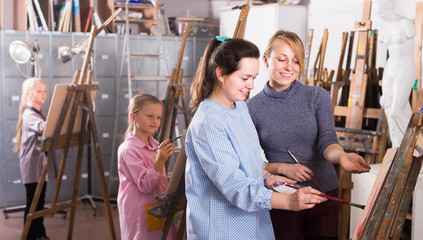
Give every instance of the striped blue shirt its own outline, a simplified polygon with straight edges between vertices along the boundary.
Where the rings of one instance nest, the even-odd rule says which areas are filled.
[[[187,234],[189,239],[275,239],[269,213],[271,208],[270,201],[272,191],[264,187],[263,178],[264,163],[261,159],[261,152],[257,133],[249,114],[245,102],[236,102],[236,106],[233,110],[225,108],[213,100],[206,99],[200,105],[189,127],[186,138],[185,148],[187,159],[185,177],[187,204]]]

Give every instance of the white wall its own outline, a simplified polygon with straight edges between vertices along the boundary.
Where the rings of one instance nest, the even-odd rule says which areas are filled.
[[[244,39],[251,41],[259,48],[261,56],[260,59],[260,71],[254,84],[254,88],[250,93],[250,97],[252,97],[263,89],[266,83],[269,79],[269,73],[263,62],[263,53],[267,45],[268,41],[275,32],[281,29],[297,33],[300,38],[305,42],[307,35],[307,7],[293,5],[289,6],[281,4],[267,4],[269,5],[255,6],[251,7],[247,18]],[[220,27],[220,35],[228,36],[232,37],[239,17],[240,10],[223,9],[221,10]]]
[[[342,32],[348,32],[353,30],[355,21],[361,20],[362,16],[364,0],[351,0],[347,1],[331,0],[312,0],[308,6],[309,12],[309,16],[308,27],[314,29],[314,34],[310,59],[310,66],[313,66],[316,56],[322,37],[324,28],[328,28],[329,35],[328,40],[325,60],[324,61],[324,67],[326,67],[330,70],[337,70],[340,55],[342,40]],[[418,0],[397,0],[397,11],[404,16],[413,19],[415,16],[415,4]],[[377,49],[377,58],[376,67],[384,67],[386,59],[386,47],[382,44],[378,42]],[[383,25],[384,21],[377,14],[371,13],[372,29],[380,29]],[[356,44],[355,42],[353,52],[355,56],[355,48]],[[355,67],[353,61],[351,67]]]
[[[164,5],[164,8],[168,17],[180,16],[201,17],[208,17],[209,15],[209,0],[162,0],[158,2]]]

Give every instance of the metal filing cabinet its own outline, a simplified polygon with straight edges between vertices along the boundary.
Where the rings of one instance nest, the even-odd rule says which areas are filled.
[[[25,190],[21,177],[19,161],[17,160],[15,161],[10,161],[5,163],[6,175],[6,184],[5,189],[6,189],[5,193],[6,197],[6,206],[12,206],[25,204]]]
[[[166,52],[167,62],[169,69],[171,75],[171,73],[172,69],[176,67],[177,60],[179,51],[180,43],[178,44],[177,38],[167,36],[163,38],[163,41]]]
[[[16,128],[17,120],[7,120],[3,122],[3,134],[5,142],[4,143],[4,156],[5,156],[4,160],[7,162],[19,162],[19,157],[17,152],[16,154],[13,150],[16,141],[15,137],[16,133]]]
[[[194,39],[192,38],[188,38],[185,45],[184,54],[182,61],[182,65],[181,67],[184,71],[183,77],[184,76],[191,77],[193,74],[194,70],[193,66],[194,66],[193,60],[195,56],[194,55],[194,45],[193,47]],[[178,46],[180,46],[181,39],[179,39],[178,42]]]
[[[118,134],[121,135],[119,141],[118,139],[118,143],[122,142],[123,135],[126,131],[128,127],[128,114],[119,116],[118,123]]]
[[[96,82],[99,82],[99,88],[96,94],[95,101],[95,116],[98,117],[110,116],[114,116],[115,112],[116,98],[116,84],[115,77],[102,77],[98,76],[94,78]]]
[[[3,85],[2,85],[4,77],[4,55],[5,50],[3,46],[4,32],[5,31],[0,31],[0,84],[1,88]],[[0,96],[0,120],[1,122],[4,118],[3,101],[4,103],[4,96],[3,94],[1,98]],[[0,139],[0,159],[2,158],[1,154],[3,151],[2,139]],[[1,138],[1,133],[0,136]]]
[[[59,201],[62,201],[71,199],[73,187],[75,171],[75,167],[77,152],[77,148],[73,147],[72,146],[69,150],[65,167],[64,173],[62,177],[61,189],[60,192],[59,197]],[[57,164],[57,168],[59,169],[60,162],[62,151],[61,149],[55,151],[55,160]],[[56,179],[54,181],[50,181],[49,185],[55,185]],[[50,197],[45,199],[51,199],[52,197],[53,196],[48,196]]]
[[[3,194],[0,194],[0,206],[5,206],[6,204],[6,195],[7,193],[5,188],[6,178],[6,165],[4,161],[0,161],[0,192]]]
[[[66,62],[68,63],[63,63],[61,59],[59,59],[58,52],[58,46],[62,44],[67,45],[71,47],[73,46],[72,35],[73,34],[66,33],[52,32],[51,37],[51,66],[52,66],[50,74],[53,80],[57,77],[65,77],[69,78],[68,84],[69,82],[70,84],[73,75],[72,66],[72,61]]]
[[[109,155],[112,153],[113,133],[114,117],[112,116],[108,116],[110,117],[97,117],[96,120],[97,129],[99,141],[101,148],[101,153],[105,155]]]
[[[36,42],[39,46],[38,59],[41,72],[41,78],[46,81],[47,81],[50,76],[51,57],[51,43],[50,45],[51,33],[49,32],[29,32],[27,37],[28,41]]]
[[[115,77],[116,73],[116,57],[115,59],[116,51],[116,34],[111,34],[106,37],[104,36],[99,36],[95,38],[95,46],[94,51],[95,55],[94,64],[95,72],[93,73],[97,76],[110,76]]]
[[[136,68],[131,70],[134,74],[135,75],[156,75],[158,74],[159,66],[159,62],[157,62],[161,59],[155,58],[150,58],[152,59],[144,58],[140,58],[138,59],[134,59],[130,61],[138,62],[138,64]],[[157,38],[153,36],[140,36],[140,41],[141,39],[142,44],[139,44],[139,48],[138,52],[145,53],[157,53],[158,44],[157,42]]]
[[[2,193],[0,197],[0,206],[4,206],[6,202],[5,191],[6,176],[5,175],[5,168],[4,139],[3,122],[4,116],[3,103],[5,99],[4,98],[4,93],[0,98],[0,127],[1,131],[0,132],[0,192]],[[4,49],[3,45],[4,35],[4,31],[0,31],[0,86],[3,86],[4,72],[3,68],[4,56]]]
[[[8,114],[4,114],[4,119],[10,120],[11,119],[16,120],[18,117],[18,111],[20,102],[21,92],[21,88],[22,84],[25,79],[25,78],[19,76],[17,77],[8,76],[10,77],[4,77],[3,82],[2,90],[3,92],[2,96],[3,100],[3,112]]]
[[[128,110],[127,110],[129,102],[129,95],[127,90],[123,91],[122,91],[120,95],[119,110],[119,115],[127,115]],[[128,85],[127,81],[124,81],[122,82],[123,88],[128,89]]]
[[[118,65],[117,71],[116,72],[116,76],[120,76],[122,56],[123,54],[123,49],[124,37],[119,35],[118,37],[117,35],[116,61]],[[140,36],[136,35],[132,35],[129,37],[129,41],[131,52],[140,52],[140,50],[138,47],[138,41],[142,41],[141,40]],[[136,61],[131,61],[131,69],[136,69],[138,65]],[[123,74],[126,79],[127,68],[126,64],[123,69]],[[116,80],[119,81],[119,79]]]
[[[94,153],[93,154],[93,155],[91,163],[92,167],[91,166],[92,182],[92,195],[98,196],[102,196],[102,192],[101,187],[100,180],[98,172],[97,164]],[[110,169],[111,155],[102,155],[102,160],[104,171],[105,178],[106,182],[105,186],[107,187],[109,183],[110,175]]]
[[[208,39],[196,39],[195,50],[194,68],[196,70],[201,59],[203,55],[205,49],[209,41]],[[194,73],[195,75],[195,72]]]
[[[4,129],[3,125],[4,121],[0,119],[0,130],[1,128],[0,135],[0,162],[4,162],[6,161],[5,157],[6,157],[4,152],[5,146],[5,141]],[[2,184],[1,177],[0,179],[0,185]]]
[[[81,177],[79,182],[78,195],[78,196],[82,196],[87,194],[88,186],[88,178],[87,155],[87,145],[85,145],[84,148],[84,152],[82,160],[81,173]],[[72,177],[72,181],[75,174],[73,172]],[[91,161],[95,161],[94,158],[91,158]],[[76,157],[75,159],[75,164],[76,162]]]

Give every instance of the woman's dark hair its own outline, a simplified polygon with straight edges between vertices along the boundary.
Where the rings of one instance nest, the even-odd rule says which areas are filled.
[[[213,38],[208,44],[205,49],[202,59],[201,59],[191,87],[190,96],[191,94],[190,106],[194,112],[199,104],[212,93],[215,86],[218,82],[216,71],[217,67],[221,68],[223,76],[231,74],[239,69],[239,63],[242,58],[254,58],[258,59],[260,55],[259,50],[253,43],[242,39],[228,39],[223,42]]]

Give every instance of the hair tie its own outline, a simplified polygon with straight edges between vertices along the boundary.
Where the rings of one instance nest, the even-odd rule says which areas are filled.
[[[221,42],[223,42],[228,39],[231,39],[231,37],[223,36],[216,36],[216,39]]]

